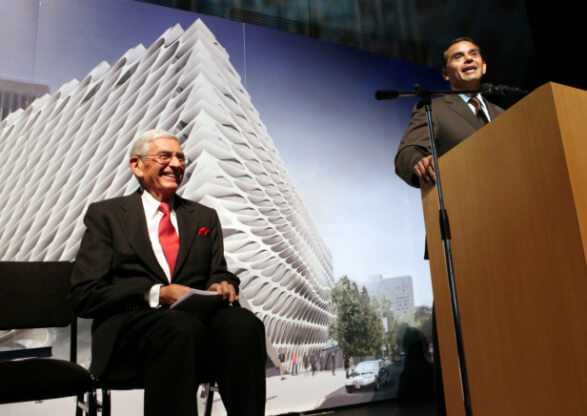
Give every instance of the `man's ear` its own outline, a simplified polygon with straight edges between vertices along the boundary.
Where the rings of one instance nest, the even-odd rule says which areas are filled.
[[[129,160],[129,166],[135,177],[140,178],[143,176],[142,163],[141,159],[137,156],[131,156]]]
[[[445,68],[443,68],[442,71],[442,76],[445,81],[448,81],[449,79],[448,75]]]
[[[482,66],[482,75],[485,75],[486,73],[486,71],[487,67],[485,61]]]

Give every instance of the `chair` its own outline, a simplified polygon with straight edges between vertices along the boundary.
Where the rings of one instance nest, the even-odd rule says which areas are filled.
[[[74,316],[68,297],[69,293],[69,279],[73,264],[66,262],[0,262],[0,330],[32,329],[70,326],[70,360],[48,358],[51,354],[51,347],[6,351],[0,352],[0,404],[60,398],[72,396],[77,396],[76,416],[87,415],[93,416],[97,414],[96,394],[94,386],[95,380],[90,372],[76,363],[77,357],[77,321]],[[88,397],[87,402],[83,401],[86,393]]]

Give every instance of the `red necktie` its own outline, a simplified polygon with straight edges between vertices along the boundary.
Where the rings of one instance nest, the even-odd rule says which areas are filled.
[[[485,113],[481,107],[481,103],[477,97],[474,96],[469,99],[469,103],[472,104],[475,109],[475,114],[478,119],[483,123],[481,124],[487,124],[489,121]]]
[[[168,203],[162,202],[159,207],[159,210],[164,214],[159,224],[159,240],[169,266],[170,272],[170,277],[173,276],[175,266],[179,249],[179,237],[171,221],[170,207]]]

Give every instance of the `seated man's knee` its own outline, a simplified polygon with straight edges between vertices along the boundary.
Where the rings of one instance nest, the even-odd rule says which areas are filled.
[[[205,329],[205,327],[200,319],[186,312],[171,310],[169,310],[164,312],[159,324],[161,335],[169,339],[197,339],[203,337]]]
[[[265,328],[263,322],[250,311],[244,308],[237,307],[233,308],[227,308],[220,313],[216,322],[215,329],[223,332],[228,335],[232,335],[242,342],[247,339],[254,340],[252,339],[264,340],[265,336]]]
[[[244,329],[242,330],[248,333],[260,335],[264,335],[265,331],[264,323],[253,313],[249,310],[244,308],[234,308],[235,325],[239,325],[237,326]]]

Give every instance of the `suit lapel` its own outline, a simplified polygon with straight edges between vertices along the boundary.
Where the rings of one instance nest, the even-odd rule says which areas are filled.
[[[456,95],[445,95],[444,100],[447,104],[450,109],[456,113],[476,130],[482,127],[483,123],[479,120],[477,118],[470,109],[460,96]]]
[[[490,120],[492,123],[495,119],[500,113],[495,105],[494,105],[484,98],[483,99],[484,101],[488,110],[491,120]]]
[[[129,196],[124,202],[122,206],[123,216],[123,226],[126,227],[130,243],[140,258],[157,277],[164,283],[168,283],[164,272],[158,262],[153,251],[148,234],[146,221],[140,193],[137,192]]]
[[[175,200],[176,202],[175,209],[177,217],[180,239],[180,248],[174,272],[174,276],[177,276],[182,267],[185,262],[196,234],[197,221],[197,217],[195,214],[195,206],[184,199],[176,195]]]

